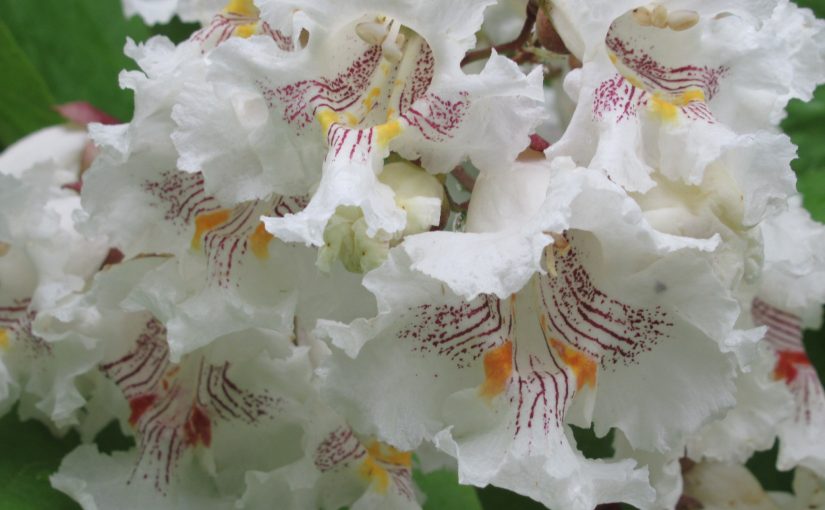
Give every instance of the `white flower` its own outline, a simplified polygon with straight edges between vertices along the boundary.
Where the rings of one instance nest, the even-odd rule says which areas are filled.
[[[825,300],[825,227],[812,219],[810,215],[802,206],[800,195],[789,200],[788,210],[763,223],[761,229],[765,245],[765,265],[761,283],[760,296],[769,303],[801,318],[807,328],[818,328],[821,320],[821,307]]]
[[[585,66],[568,74],[564,86],[579,105],[564,138],[549,150],[550,156],[569,155],[580,164],[601,169],[629,191],[646,191],[656,184],[650,174],[658,170],[670,179],[698,185],[708,166],[732,153],[752,158],[761,147],[764,156],[753,159],[759,184],[741,179],[750,226],[760,217],[750,214],[751,202],[763,209],[765,201],[777,203],[793,192],[793,175],[783,162],[793,157],[791,145],[773,132],[788,100],[795,97],[808,98],[825,71],[819,48],[800,49],[825,36],[820,22],[786,2],[755,3],[731,1],[700,4],[695,11],[680,10],[684,7],[663,2],[655,8],[675,17],[693,16],[697,24],[687,29],[660,28],[639,20],[639,12],[650,9],[630,2],[588,2],[583,6],[560,0],[554,9],[561,28],[565,17],[570,31],[565,40],[582,38],[579,53]]]
[[[716,278],[708,259],[718,240],[671,236],[657,232],[646,222],[638,205],[614,184],[596,172],[558,161],[516,164],[511,170],[485,174],[476,183],[465,234],[437,232],[410,236],[391,252],[388,262],[365,277],[365,285],[377,295],[380,313],[375,319],[342,325],[322,321],[318,330],[347,352],[335,354],[325,378],[329,397],[355,426],[405,449],[429,438],[458,460],[461,480],[478,485],[493,483],[526,494],[551,506],[577,508],[615,499],[647,498],[627,463],[596,467],[582,458],[563,431],[568,423],[585,426],[595,422],[597,434],[619,427],[635,448],[666,451],[680,447],[692,432],[733,404],[733,358],[720,351],[738,316],[738,306]],[[417,391],[385,397],[390,378],[399,386]],[[626,488],[613,494],[613,483]],[[529,478],[519,471],[532,466]],[[503,449],[491,456],[492,444]]]
[[[332,275],[317,275],[313,268],[314,250],[288,247],[264,230],[260,216],[274,217],[294,213],[305,207],[305,197],[268,195],[260,199],[226,205],[206,192],[202,173],[188,173],[176,169],[177,154],[169,138],[174,127],[171,117],[172,106],[187,83],[201,81],[210,50],[225,41],[202,32],[225,29],[238,37],[258,32],[273,40],[279,34],[264,23],[226,25],[228,12],[215,17],[214,23],[177,47],[162,38],[154,38],[144,45],[127,44],[127,52],[136,59],[143,70],[123,74],[122,82],[136,91],[136,113],[131,123],[121,126],[98,126],[93,132],[102,152],[91,169],[83,176],[83,230],[90,235],[103,235],[129,258],[145,254],[173,255],[169,261],[144,275],[144,282],[136,287],[130,299],[134,306],[149,309],[166,326],[173,361],[223,335],[257,326],[290,334],[294,327],[292,319],[299,287],[317,280],[320,285],[341,285],[350,289],[355,278],[332,271]],[[253,19],[257,10],[246,16]],[[303,296],[297,302],[307,302]]]
[[[582,2],[567,0],[550,0],[552,20],[567,46],[583,63],[598,61],[605,55],[611,56],[618,71],[638,89],[637,94],[656,93],[677,108],[689,106],[700,118],[704,101],[710,102],[710,110],[722,122],[739,130],[745,126],[757,128],[779,121],[784,115],[783,108],[792,97],[808,100],[825,73],[825,53],[822,49],[823,22],[815,18],[812,12],[785,0],[773,0],[757,3],[738,0],[723,0],[712,3],[665,1],[646,4],[637,0],[589,0]],[[681,104],[672,101],[687,92],[694,97],[684,97]]]
[[[741,294],[741,299],[754,300],[745,307],[741,322],[750,322],[759,328],[749,331],[765,337],[751,365],[737,376],[736,407],[722,419],[707,426],[690,441],[687,453],[696,460],[704,458],[726,462],[744,463],[754,451],[769,449],[778,435],[780,442],[779,468],[785,470],[799,465],[823,472],[823,454],[822,428],[825,424],[825,392],[802,346],[802,324],[818,325],[825,296],[821,283],[823,272],[822,244],[825,240],[825,227],[813,222],[797,196],[790,200],[789,210],[769,218],[760,225],[759,230],[764,240],[765,263],[758,285]]]
[[[799,465],[807,467],[821,476],[825,473],[825,442],[823,432],[825,425],[825,390],[802,344],[802,324],[799,317],[770,305],[758,298],[753,306],[754,322],[767,326],[766,340],[776,353],[776,363],[773,372],[775,378],[785,383],[793,397],[793,409],[789,416],[779,424],[777,432],[780,443],[780,451],[777,465],[780,469],[787,470]]]
[[[395,203],[407,214],[407,221],[403,231],[393,236],[381,235],[370,237],[367,233],[367,226],[361,209],[350,206],[340,206],[331,218],[324,232],[324,244],[319,251],[318,265],[322,270],[329,271],[333,262],[339,258],[347,269],[354,272],[366,272],[380,265],[386,258],[390,245],[398,242],[404,236],[424,232],[439,226],[446,204],[444,187],[438,179],[417,166],[407,162],[394,162],[386,165],[378,178],[380,182],[390,187],[393,191]]]
[[[129,452],[104,455],[85,445],[68,456],[51,482],[87,508],[140,507],[151,504],[152,508],[228,508],[241,496],[244,508],[265,508],[275,495],[285,508],[317,508],[320,503],[357,508],[418,508],[411,478],[413,457],[372,440],[361,441],[343,420],[318,401],[313,379],[313,345],[304,345],[303,322],[315,323],[310,317],[295,321],[297,338],[255,328],[225,336],[172,362],[164,325],[151,314],[128,305],[130,290],[144,279],[144,275],[164,262],[152,256],[116,265],[98,275],[90,291],[51,314],[51,333],[81,336],[98,351],[100,380],[86,407],[94,423],[86,424],[84,435],[90,437],[110,419],[115,418],[136,437],[136,448]]]
[[[736,378],[736,406],[727,413],[724,417],[705,426],[691,438],[687,446],[687,456],[697,461],[705,459],[715,461],[739,463],[745,463],[755,451],[769,450],[774,444],[778,429],[783,421],[788,420],[795,412],[792,398],[782,381],[777,381],[774,376],[775,357],[771,349],[760,343],[757,359],[750,364],[748,372],[738,371]],[[763,332],[757,329],[757,334],[761,338]]]
[[[794,473],[793,487],[794,497],[781,501],[785,505],[782,507],[794,510],[820,510],[825,508],[825,483],[822,478],[807,469],[801,467],[796,469]],[[774,499],[778,499],[777,495],[773,494]]]
[[[176,363],[171,361],[164,325],[146,311],[124,309],[125,298],[144,273],[162,262],[151,257],[116,265],[98,276],[88,294],[52,316],[53,329],[85,336],[99,354],[97,368],[105,379],[96,390],[105,398],[94,398],[86,405],[100,426],[115,417],[124,429],[135,435],[136,448],[128,453],[98,454],[93,447],[83,446],[70,455],[52,481],[55,486],[71,495],[87,508],[142,507],[171,508],[203,502],[223,509],[242,494],[247,469],[274,469],[296,459],[287,445],[300,439],[301,429],[297,424],[300,402],[310,390],[311,367],[308,348],[294,348],[289,337],[255,328],[221,337],[205,348],[186,354]]]
[[[268,473],[253,470],[246,475],[247,490],[239,504],[240,508],[249,509],[268,508],[275,500],[283,510],[310,510],[318,508],[336,508],[347,507],[356,510],[408,510],[419,509],[412,477],[412,453],[399,451],[392,447],[374,440],[365,440],[359,437],[344,420],[319,401],[312,401],[307,404],[306,420],[302,442],[303,458],[292,464]]]
[[[702,462],[688,467],[684,473],[684,486],[685,506],[690,509],[692,505],[700,504],[694,508],[704,508],[709,510],[727,508],[739,508],[751,510],[779,510],[779,507],[770,495],[766,493],[756,478],[743,465],[712,462]]]
[[[82,290],[87,280],[103,263],[108,250],[103,243],[82,237],[76,230],[72,216],[80,208],[80,200],[74,188],[79,178],[87,138],[86,131],[59,126],[36,132],[13,145],[0,156],[0,410],[5,411],[20,397],[20,413],[24,418],[36,417],[61,430],[77,422],[75,413],[84,402],[74,384],[74,378],[95,364],[86,345],[76,342],[48,342],[38,332],[34,322],[38,314],[48,311],[73,293]]]
[[[228,41],[212,54],[208,78],[213,94],[206,84],[183,100],[174,115],[180,127],[175,137],[184,170],[203,169],[209,189],[230,181],[239,173],[258,186],[248,186],[232,199],[247,200],[274,192],[285,193],[307,192],[316,187],[307,209],[293,216],[265,219],[268,230],[286,241],[300,241],[321,246],[326,224],[339,206],[361,207],[369,235],[397,233],[405,229],[406,215],[393,199],[393,191],[376,179],[390,150],[410,160],[421,158],[421,165],[431,173],[446,173],[466,157],[492,168],[503,165],[528,144],[528,134],[540,119],[541,77],[537,71],[525,77],[513,62],[495,55],[479,75],[465,75],[460,69],[460,60],[473,43],[487,1],[423,4],[415,8],[398,2],[378,3],[366,1],[308,5],[271,1],[262,6],[264,20],[294,37],[301,33],[309,34],[305,48],[283,53],[267,38]],[[495,124],[484,120],[495,116]]]

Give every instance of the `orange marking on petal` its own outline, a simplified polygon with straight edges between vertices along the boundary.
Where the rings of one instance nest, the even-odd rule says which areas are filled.
[[[200,250],[202,237],[206,233],[229,221],[231,212],[229,209],[220,209],[218,210],[198,215],[195,219],[195,232],[191,241],[191,245],[194,250]]]
[[[576,377],[577,385],[577,390],[579,390],[585,385],[595,388],[598,366],[595,360],[585,353],[554,338],[550,338],[549,342],[565,364],[572,369]]]
[[[8,332],[6,329],[0,328],[0,348],[5,349],[7,349],[10,343],[10,340]]]
[[[389,445],[375,441],[373,441],[370,445],[367,446],[368,453],[375,459],[384,463],[399,466],[411,466],[413,453],[399,450]]]
[[[491,349],[485,353],[483,362],[484,364],[485,380],[481,387],[480,391],[481,395],[487,398],[491,398],[502,393],[505,389],[513,371],[513,348],[511,340],[507,340],[499,346]]]
[[[272,234],[266,231],[264,223],[260,222],[253,233],[249,236],[250,247],[255,256],[260,259],[264,259],[268,257],[268,247],[270,242],[274,237]]]
[[[777,352],[778,358],[773,373],[774,378],[778,380],[783,380],[788,384],[794,381],[798,374],[798,366],[810,366],[811,362],[805,352],[801,351],[782,350]]]
[[[157,399],[157,395],[153,394],[146,394],[144,395],[140,395],[129,400],[130,411],[129,424],[135,427],[141,416],[145,414],[150,409]]]
[[[372,441],[367,447],[367,453],[359,470],[360,475],[372,482],[374,490],[380,493],[384,493],[387,489],[390,481],[389,474],[383,465],[389,465],[409,468],[412,463],[412,453],[398,450],[392,446],[381,443],[377,441]]]
[[[379,465],[371,455],[366,455],[359,470],[361,476],[372,482],[375,491],[381,493],[385,493],[389,485],[389,474],[383,467]]]

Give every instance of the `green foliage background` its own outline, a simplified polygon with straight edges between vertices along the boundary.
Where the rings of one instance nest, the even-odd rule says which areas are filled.
[[[140,42],[156,34],[163,34],[176,41],[184,40],[195,27],[176,20],[162,27],[147,27],[138,18],[124,19],[119,0],[0,0],[0,149],[40,128],[62,122],[51,106],[69,101],[86,101],[124,121],[130,118],[133,104],[131,93],[117,87],[118,72],[135,66],[122,52],[127,36]],[[0,420],[0,510],[75,510],[79,507],[67,497],[49,487],[48,476],[57,469],[63,456],[79,443],[76,435],[55,438],[47,428],[36,422],[21,423],[12,411]],[[825,87],[820,87],[810,103],[792,102],[782,127],[799,147],[799,157],[793,164],[806,206],[818,221],[825,222]],[[522,510],[543,509],[541,505],[501,489],[489,488],[478,490],[458,485],[454,473],[442,471],[426,475],[416,472],[416,482],[427,495],[426,510],[486,510],[497,509]],[[756,455],[748,465],[766,487],[773,490],[789,490],[791,473],[778,473],[774,467],[776,448]],[[602,457],[611,454],[610,438],[598,438],[589,430],[575,430],[582,452],[591,457]],[[805,334],[806,347],[821,376],[825,380],[825,330]],[[98,439],[103,450],[125,449],[131,443],[111,425]],[[819,17],[825,17],[825,0],[796,0],[799,4],[813,9]]]

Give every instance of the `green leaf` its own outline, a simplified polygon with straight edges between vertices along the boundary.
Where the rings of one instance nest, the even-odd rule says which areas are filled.
[[[477,490],[480,499],[485,510],[546,510],[545,506],[531,499],[512,492],[507,490],[492,486],[488,486]]]
[[[822,142],[825,137],[825,87],[820,87],[815,91],[814,98],[808,103],[797,100],[791,101],[787,108],[788,115],[782,124],[782,128],[791,138],[794,144],[798,145],[798,159],[793,162],[793,169],[800,174],[812,171],[820,171],[825,170],[825,146]]]
[[[0,420],[0,489],[0,510],[75,510],[79,508],[70,498],[51,488],[48,477],[58,469],[61,459],[78,444],[78,437],[73,434],[61,439],[55,438],[45,426],[35,421],[20,422],[15,412],[10,412]]]
[[[132,110],[131,93],[120,89],[117,81],[119,70],[135,65],[122,53],[127,35],[136,40],[146,40],[152,33],[138,18],[125,20],[119,0],[0,0],[0,19],[4,20],[22,49],[43,77],[59,103],[74,101],[86,101],[114,116],[124,120],[131,118]],[[3,75],[12,78],[13,74],[4,69]]]
[[[611,458],[614,454],[613,442],[614,432],[612,429],[603,437],[598,437],[595,432],[593,425],[589,429],[585,429],[575,426],[571,426],[576,442],[577,447],[587,459]]]
[[[820,222],[825,222],[825,169],[813,171],[798,174],[798,180],[797,185],[798,189],[802,194],[805,208],[810,212],[814,219]]]
[[[825,1],[821,0],[795,0],[795,3],[802,7],[807,7],[812,9],[817,16],[821,18],[825,17]]]
[[[482,510],[481,504],[474,488],[470,486],[459,485],[456,472],[449,470],[439,470],[426,474],[415,470],[414,479],[419,488],[426,494],[426,501],[423,507],[424,510]]]
[[[187,23],[183,22],[175,15],[169,23],[161,25],[155,25],[150,28],[153,35],[164,35],[177,44],[187,39],[195,31],[201,26],[196,23]]]
[[[0,145],[8,145],[29,133],[43,127],[60,122],[60,117],[50,108],[54,101],[44,81],[29,61],[25,54],[17,44],[7,26],[0,21],[0,82]]]
[[[776,464],[778,453],[778,442],[769,450],[757,452],[748,460],[746,465],[764,488],[769,491],[776,491],[791,492],[791,488],[793,476],[793,471],[780,471],[776,468]]]

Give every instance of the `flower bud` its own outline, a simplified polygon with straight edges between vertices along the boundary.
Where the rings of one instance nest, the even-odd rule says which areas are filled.
[[[561,37],[544,11],[544,9],[539,9],[536,21],[536,30],[539,42],[546,49],[555,53],[562,54],[569,54],[570,52],[565,45]]]

